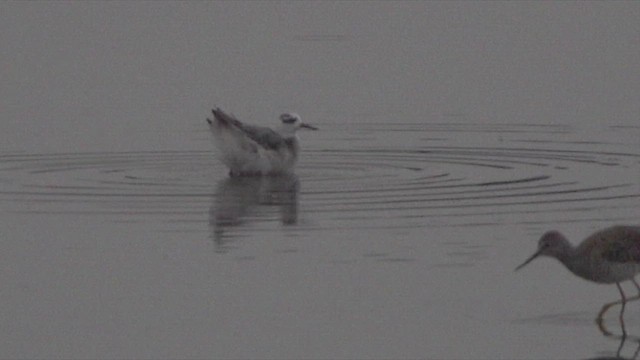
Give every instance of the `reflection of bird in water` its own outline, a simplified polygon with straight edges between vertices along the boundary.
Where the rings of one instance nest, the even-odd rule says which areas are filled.
[[[622,328],[622,335],[615,335],[611,333],[606,329],[602,323],[599,323],[599,328],[604,335],[611,338],[616,339],[620,341],[616,352],[615,356],[605,356],[588,359],[591,360],[619,360],[636,359],[640,351],[640,338],[634,336],[630,336],[626,335],[626,331],[623,324],[621,324]],[[621,354],[624,348],[625,342],[628,340],[636,344],[635,349],[631,357],[623,357]],[[627,352],[629,352],[629,347],[627,347]]]
[[[287,113],[280,116],[282,123],[281,127],[276,131],[266,127],[253,126],[242,123],[233,116],[225,113],[221,109],[217,108],[212,110],[215,119],[207,119],[216,144],[221,154],[221,161],[229,167],[231,176],[248,175],[262,175],[288,173],[292,171],[298,156],[299,148],[299,142],[296,134],[297,130],[303,128],[317,130],[314,126],[303,123],[298,115],[293,113]]]
[[[515,270],[518,270],[539,256],[549,256],[557,259],[576,275],[590,281],[608,284],[615,283],[621,295],[621,300],[604,305],[597,317],[598,324],[602,322],[602,316],[611,305],[622,304],[619,318],[624,332],[623,314],[625,305],[628,300],[640,299],[640,287],[634,278],[640,270],[640,227],[632,226],[613,226],[596,232],[588,237],[579,245],[575,248],[559,231],[549,231],[540,238],[537,251]],[[631,280],[638,290],[639,295],[633,298],[627,299],[620,285],[621,281]]]
[[[210,225],[215,243],[222,249],[231,236],[228,231],[233,228],[237,228],[252,221],[268,219],[273,214],[268,210],[276,208],[279,210],[279,218],[283,225],[297,224],[299,180],[293,173],[288,175],[261,177],[235,177],[227,178],[219,183],[214,194],[213,203],[210,209]]]

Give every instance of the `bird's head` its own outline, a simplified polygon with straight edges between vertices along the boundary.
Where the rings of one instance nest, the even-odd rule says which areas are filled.
[[[280,120],[282,121],[283,128],[292,130],[294,132],[299,129],[319,130],[317,128],[308,124],[302,122],[300,116],[295,113],[285,113],[280,116]]]
[[[539,239],[537,251],[524,262],[515,269],[517,271],[535,259],[540,256],[547,256],[557,258],[559,258],[568,253],[571,248],[571,245],[563,234],[558,231],[553,230],[547,232]]]

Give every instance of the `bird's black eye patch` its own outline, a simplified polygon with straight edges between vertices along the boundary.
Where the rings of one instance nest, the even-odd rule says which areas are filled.
[[[288,124],[290,124],[295,123],[296,119],[297,118],[291,117],[282,117],[282,122]]]

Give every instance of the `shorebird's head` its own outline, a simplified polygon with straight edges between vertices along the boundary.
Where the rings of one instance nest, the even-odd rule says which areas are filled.
[[[524,262],[515,269],[517,271],[535,259],[540,256],[547,256],[559,259],[571,250],[571,245],[565,236],[558,231],[553,230],[547,232],[539,239],[537,251]]]
[[[302,122],[300,116],[295,113],[285,113],[280,116],[280,121],[281,119],[283,125],[283,129],[286,129],[292,132],[294,132],[299,129],[303,129],[318,130],[318,128],[308,124]]]

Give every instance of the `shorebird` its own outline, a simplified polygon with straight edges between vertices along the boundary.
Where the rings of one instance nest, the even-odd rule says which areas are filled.
[[[622,308],[620,314],[620,320],[623,324],[622,316],[626,302],[640,298],[640,286],[634,277],[640,272],[640,226],[628,226],[618,225],[599,230],[588,237],[575,248],[559,231],[550,231],[546,233],[539,239],[537,251],[523,263],[515,269],[517,271],[539,256],[546,256],[555,258],[563,264],[573,273],[582,278],[593,282],[607,284],[615,283],[621,295],[621,300],[604,305],[597,317],[599,325],[602,320],[602,316],[610,306],[620,303]],[[628,299],[621,288],[620,283],[627,280],[632,281],[639,293],[636,297]]]
[[[218,107],[212,110],[214,119],[207,119],[216,144],[221,154],[221,161],[228,166],[230,176],[244,176],[269,175],[291,173],[297,159],[300,147],[296,132],[300,129],[318,130],[317,128],[302,122],[300,116],[294,113],[285,113],[280,116],[281,126],[277,131],[264,127],[248,125],[236,119],[233,115],[227,114]]]

